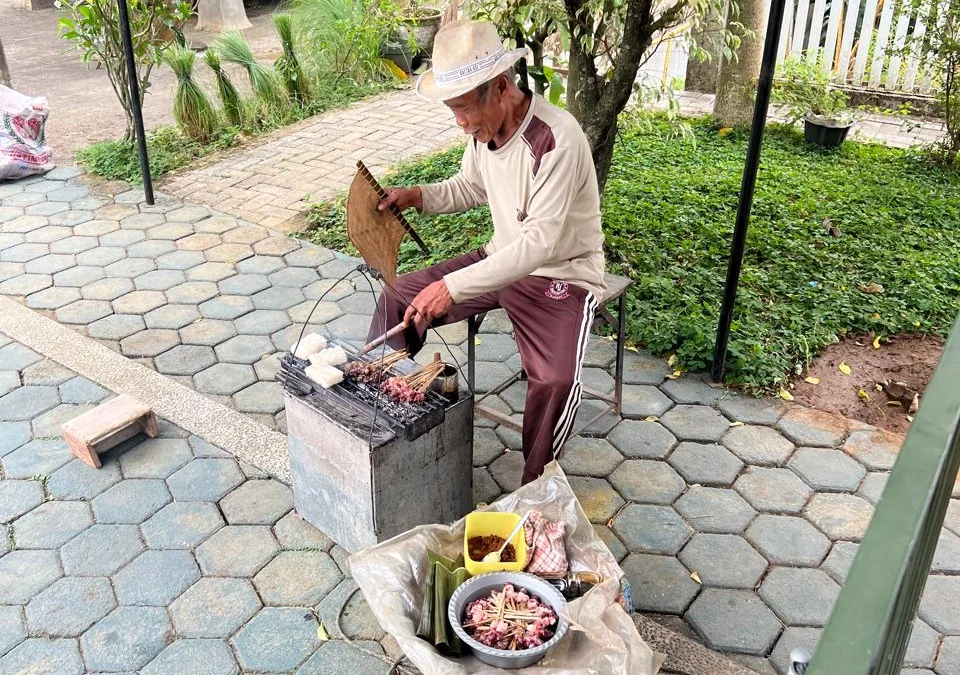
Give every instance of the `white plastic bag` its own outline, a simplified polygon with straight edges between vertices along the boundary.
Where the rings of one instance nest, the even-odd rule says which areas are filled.
[[[0,181],[21,178],[36,174],[41,174],[54,168],[52,160],[52,149],[45,144],[44,126],[49,112],[46,99],[42,97],[29,97],[0,84]]]
[[[588,520],[558,464],[551,461],[540,478],[507,495],[483,510],[515,512],[521,514],[530,509],[537,509],[548,519],[566,523],[566,548],[571,571],[598,571],[606,581],[566,605],[562,615],[572,624],[568,636],[546,654],[543,660],[531,667],[507,671],[484,664],[472,656],[459,658],[442,656],[432,645],[416,637],[428,549],[453,558],[463,549],[464,518],[452,525],[423,525],[357,553],[349,558],[351,575],[360,587],[372,611],[384,629],[393,635],[411,662],[427,675],[655,675],[664,659],[644,642],[632,620],[616,601],[623,572]]]

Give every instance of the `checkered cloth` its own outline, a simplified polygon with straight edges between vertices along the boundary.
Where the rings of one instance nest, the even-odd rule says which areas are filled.
[[[532,511],[529,516],[524,526],[526,544],[528,549],[529,562],[525,569],[528,573],[541,575],[546,574],[565,574],[568,569],[568,564],[564,542],[565,523],[561,522],[552,522],[543,517],[539,511]]]

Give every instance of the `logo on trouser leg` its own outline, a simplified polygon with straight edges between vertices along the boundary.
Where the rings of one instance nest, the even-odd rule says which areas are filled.
[[[552,281],[545,293],[546,297],[556,300],[561,300],[570,297],[569,288],[568,283],[560,281]]]

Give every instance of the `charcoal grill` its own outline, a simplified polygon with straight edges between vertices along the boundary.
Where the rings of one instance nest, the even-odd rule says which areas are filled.
[[[348,377],[328,390],[316,384],[303,373],[310,363],[287,353],[282,360],[278,379],[284,386],[290,463],[295,505],[298,513],[350,552],[372,545],[421,524],[458,520],[473,508],[472,488],[473,396],[462,391],[453,401],[430,390],[422,403],[402,403],[378,392],[378,384]],[[420,366],[412,360],[402,360],[391,369],[398,374],[408,374]],[[355,348],[341,343],[351,360],[357,360]]]

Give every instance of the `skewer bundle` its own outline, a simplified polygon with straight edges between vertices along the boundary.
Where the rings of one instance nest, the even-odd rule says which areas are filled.
[[[362,382],[371,382],[379,379],[395,365],[409,356],[407,350],[399,350],[386,355],[377,360],[369,361],[358,360],[350,362],[344,367],[344,371],[358,380]]]

